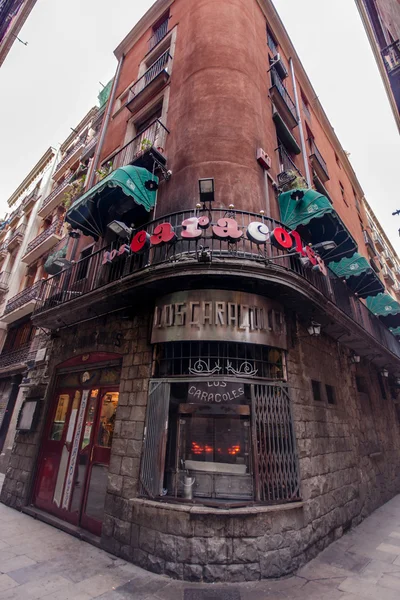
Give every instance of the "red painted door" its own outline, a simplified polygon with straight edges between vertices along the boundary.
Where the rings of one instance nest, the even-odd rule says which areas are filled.
[[[118,401],[118,388],[93,388],[64,391],[58,389],[43,441],[34,499],[35,505],[73,524],[80,525],[100,536],[103,514],[111,443],[113,435],[116,409]]]

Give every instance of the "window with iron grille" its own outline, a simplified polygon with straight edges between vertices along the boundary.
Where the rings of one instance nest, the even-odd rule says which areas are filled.
[[[174,342],[156,345],[155,354],[154,376],[159,377],[197,375],[220,375],[250,377],[273,380],[281,380],[286,378],[284,352],[278,349],[255,344],[216,342]]]

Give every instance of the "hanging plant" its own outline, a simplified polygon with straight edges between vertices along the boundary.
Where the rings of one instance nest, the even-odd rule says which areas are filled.
[[[71,184],[71,187],[69,191],[65,192],[63,199],[62,205],[67,211],[75,199],[79,195],[83,192],[86,179],[86,174],[85,174]]]
[[[141,148],[142,152],[144,152],[152,148],[152,143],[150,139],[144,138],[141,142]]]
[[[98,169],[96,171],[97,177],[98,175],[98,180],[100,181],[106,177],[111,173],[113,169],[113,165],[112,161],[109,161],[103,165]]]

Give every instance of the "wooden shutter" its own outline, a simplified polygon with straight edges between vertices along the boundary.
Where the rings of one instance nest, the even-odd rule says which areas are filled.
[[[299,498],[299,475],[298,460],[294,435],[289,390],[286,386],[278,384],[252,385],[252,421],[257,499],[266,502],[274,503],[294,500]]]
[[[140,488],[141,494],[153,498],[157,497],[162,495],[162,491],[164,475],[165,459],[168,424],[168,418],[170,391],[170,384],[165,382],[155,381],[151,381],[149,391],[143,445],[140,476]]]

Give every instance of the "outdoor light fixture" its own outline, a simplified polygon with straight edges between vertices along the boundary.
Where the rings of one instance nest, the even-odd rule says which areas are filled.
[[[114,220],[107,225],[108,229],[109,229],[114,232],[117,236],[122,237],[120,238],[130,239],[132,231],[128,226],[124,223],[120,221]]]
[[[321,331],[321,326],[319,323],[312,321],[310,325],[307,328],[307,330],[310,336],[317,337],[320,335]]]
[[[354,353],[351,357],[351,362],[354,363],[360,363],[361,357],[359,355],[355,354]]]
[[[389,371],[385,368],[384,367],[381,371],[381,375],[386,378],[388,378],[389,374]]]
[[[313,250],[327,250],[325,251],[336,249],[337,245],[335,241],[331,240],[327,240],[314,245],[312,247]]]
[[[145,188],[150,191],[156,191],[158,188],[158,183],[154,180],[148,179],[150,180],[146,180],[144,184]]]
[[[206,178],[204,179],[199,179],[199,186],[200,200],[202,203],[214,201],[214,190],[215,192],[214,183],[214,178]]]

